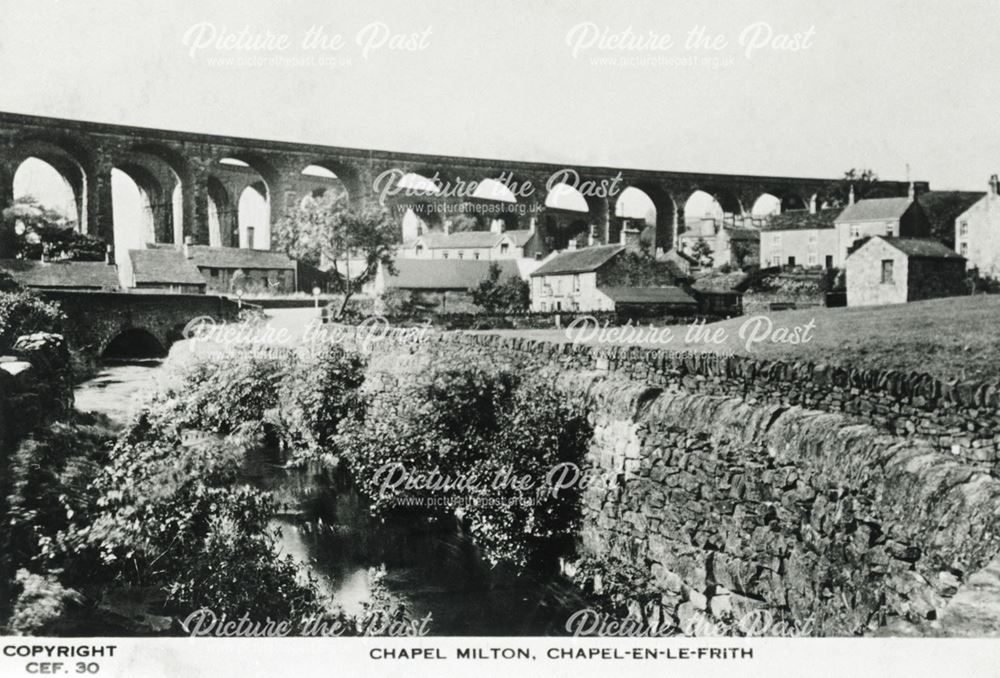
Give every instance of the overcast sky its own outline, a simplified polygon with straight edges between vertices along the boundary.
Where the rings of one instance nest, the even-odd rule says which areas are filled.
[[[555,162],[730,173],[833,176],[852,166],[872,167],[882,178],[903,179],[909,162],[914,178],[929,180],[934,188],[984,188],[989,173],[1000,172],[1000,0],[917,1],[827,0],[670,2],[425,0],[359,1],[228,0],[216,2],[4,0],[0,18],[0,106],[1,110],[146,126],[348,146]],[[684,42],[696,25],[726,41],[716,49],[688,49]],[[302,43],[320,29],[327,40],[342,39],[341,49],[325,51]],[[625,29],[648,42],[631,50],[614,48]],[[244,30],[259,42],[245,50],[246,40],[219,44]],[[262,59],[264,63],[224,62],[234,59]],[[771,48],[794,45],[798,33],[798,51]],[[651,31],[659,44],[648,49]]]

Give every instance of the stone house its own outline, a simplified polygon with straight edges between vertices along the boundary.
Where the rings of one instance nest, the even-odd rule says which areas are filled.
[[[512,277],[521,277],[515,260],[503,260],[494,262],[486,260],[432,259],[398,259],[394,261],[394,274],[381,265],[375,276],[364,288],[364,292],[373,296],[383,296],[390,292],[402,293],[407,296],[410,303],[428,310],[444,313],[469,313],[481,310],[472,300],[471,292],[488,278],[490,267],[495,263],[500,269],[500,283]]]
[[[865,238],[880,236],[891,238],[926,238],[930,236],[930,222],[919,201],[915,199],[912,183],[908,197],[864,199],[850,204],[835,218],[834,224],[837,234],[837,249],[834,253],[834,267],[840,267],[857,244]]]
[[[760,263],[762,267],[791,266],[834,268],[837,264],[838,237],[834,222],[842,211],[838,208],[826,209],[792,210],[772,216],[763,226],[760,235]]]
[[[847,306],[858,306],[894,304],[933,298],[963,295],[968,293],[965,281],[965,259],[939,242],[927,239],[895,238],[874,236],[853,251],[846,261]]]
[[[209,292],[233,293],[237,287],[251,293],[255,291],[278,293],[291,293],[297,290],[297,263],[284,253],[243,248],[186,245],[183,251],[188,260],[195,266],[204,278]]]
[[[733,224],[719,223],[715,218],[705,218],[695,227],[678,235],[678,249],[689,256],[693,256],[699,240],[705,242],[711,251],[711,267],[719,267],[724,265],[743,266],[759,263],[760,253],[760,234],[757,229]]]
[[[531,309],[539,312],[562,311],[613,311],[620,306],[644,304],[666,308],[674,304],[680,310],[690,310],[691,305],[697,306],[697,302],[679,286],[688,283],[688,278],[670,261],[658,261],[643,255],[638,230],[622,230],[622,244],[596,246],[577,249],[573,247],[553,255],[531,274]]]
[[[452,232],[428,231],[405,243],[397,252],[398,258],[415,259],[447,259],[498,260],[534,258],[542,252],[540,240],[536,235],[534,228],[519,230],[504,230],[501,221],[491,231],[466,231]]]
[[[166,245],[139,249],[128,250],[127,256],[119,259],[119,277],[124,288],[176,293],[205,294],[207,282],[198,269],[183,253],[172,245]]]
[[[955,219],[955,249],[961,256],[966,257],[969,268],[978,268],[980,275],[1000,279],[1000,180],[995,174],[990,177],[988,191],[977,201]]]

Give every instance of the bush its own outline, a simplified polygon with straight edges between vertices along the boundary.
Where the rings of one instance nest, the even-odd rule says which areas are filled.
[[[8,623],[9,632],[15,635],[56,635],[51,631],[63,618],[69,605],[82,603],[82,596],[74,590],[65,588],[53,575],[41,575],[31,573],[24,569],[17,571],[16,580],[21,590],[15,604],[14,611]]]
[[[64,330],[65,316],[57,304],[45,301],[33,292],[21,290],[0,293],[0,350],[9,351],[18,337],[36,332],[42,332],[62,334]]]
[[[8,500],[8,524],[13,565],[17,567],[29,565],[47,565],[55,555],[51,550],[51,543],[58,533],[69,528],[72,524],[85,522],[93,507],[93,498],[89,487],[107,461],[108,452],[115,438],[110,425],[104,418],[91,415],[78,415],[69,423],[54,423],[49,427],[38,430],[20,443],[10,459],[11,490]]]
[[[458,368],[439,365],[397,388],[374,394],[362,419],[349,422],[337,440],[357,483],[370,500],[373,514],[386,516],[399,511],[401,497],[423,498],[424,513],[442,515],[451,513],[453,504],[460,503],[477,543],[492,563],[504,562],[519,568],[542,562],[572,534],[578,518],[578,492],[568,491],[553,497],[539,489],[552,466],[562,461],[580,461],[588,435],[584,416],[563,402],[551,385],[536,379],[525,380],[507,368],[482,365]],[[383,493],[379,469],[398,462],[412,475],[438,473],[454,481],[448,486],[406,491],[399,487]],[[529,476],[534,483],[530,488],[490,484],[497,475],[509,473],[515,477]],[[478,487],[456,486],[471,479]]]
[[[335,434],[343,421],[353,418],[361,406],[359,391],[364,381],[365,360],[357,353],[345,351],[341,346],[325,346],[309,356],[301,357],[289,370],[282,383],[278,399],[281,413],[281,433],[285,445],[295,450],[298,456],[311,456],[331,452]]]

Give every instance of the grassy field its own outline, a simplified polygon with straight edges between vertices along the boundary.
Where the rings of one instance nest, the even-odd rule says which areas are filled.
[[[711,331],[724,330],[724,341],[719,344],[685,342],[686,326],[674,326],[674,337],[668,343],[657,337],[652,341],[623,341],[613,338],[600,342],[598,337],[590,337],[587,343],[626,343],[645,346],[659,346],[675,350],[707,350],[753,356],[770,359],[799,360],[859,367],[925,372],[944,379],[954,378],[979,380],[1000,378],[1000,295],[956,297],[880,307],[820,308],[766,313],[767,320],[746,316],[706,325],[705,329]],[[499,334],[513,334],[564,342],[570,340],[564,330],[495,330]],[[795,344],[773,340],[794,336],[794,328],[799,328],[798,337],[808,337],[808,341]],[[807,333],[803,330],[811,323],[813,328]]]

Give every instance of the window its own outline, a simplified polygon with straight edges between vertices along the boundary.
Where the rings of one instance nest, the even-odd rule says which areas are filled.
[[[772,235],[771,243],[773,247],[781,247],[781,235],[777,233]]]
[[[422,244],[417,244],[415,247],[415,252],[418,256],[422,254],[424,249]]]
[[[580,274],[574,274],[573,279],[573,290],[575,293],[579,293],[581,288]]]
[[[500,253],[503,254],[507,254],[509,249],[509,243],[503,242],[505,243],[501,243],[500,248]]]
[[[968,252],[968,243],[964,241],[960,243],[960,252],[962,256],[967,256]]]
[[[774,254],[776,255],[772,255],[771,260],[771,265],[774,266],[780,266],[780,255]]]
[[[893,267],[894,263],[892,259],[887,259],[881,261],[881,284],[889,284],[893,283]]]
[[[463,259],[464,257],[464,252],[462,251],[458,251],[457,254],[458,259]]]
[[[817,266],[817,255],[814,251],[808,254],[808,266]]]
[[[443,251],[442,253],[442,257],[443,259],[447,259],[449,258],[449,254],[448,251]]]
[[[826,255],[825,260],[825,266],[828,270],[829,269],[833,268],[833,256],[831,255]]]
[[[474,259],[479,260],[480,258],[480,253],[479,251],[475,251],[474,254]]]
[[[215,268],[211,268],[209,269],[210,273],[211,278],[217,278],[219,275],[219,269]]]
[[[959,221],[959,235],[967,235],[968,225],[966,220]]]
[[[895,233],[895,223],[888,223],[886,226],[886,233],[887,237],[894,237]]]
[[[817,242],[818,237],[816,233],[811,233],[809,236],[808,241],[809,245],[814,246],[818,243]]]
[[[860,229],[858,225],[852,224],[850,227],[850,237],[855,238],[860,237]]]
[[[788,264],[788,266],[795,266],[796,264],[796,258],[793,256],[789,256],[787,260]]]
[[[540,309],[542,312],[546,312],[548,310],[547,306],[547,302],[542,301],[544,302],[540,302]]]

